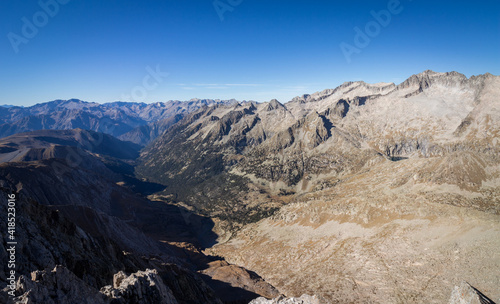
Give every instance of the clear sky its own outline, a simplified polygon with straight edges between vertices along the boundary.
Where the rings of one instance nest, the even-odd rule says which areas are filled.
[[[413,74],[429,69],[441,72],[456,70],[468,76],[486,73],[500,75],[500,1],[445,1],[409,0],[372,1],[351,0],[347,1],[201,0],[40,0],[0,0],[0,104],[28,105],[58,99],[75,98],[102,103],[116,100],[154,102],[174,99],[209,98],[267,101],[273,98],[286,102],[295,96],[335,87],[345,81],[362,80],[369,82],[400,82]]]

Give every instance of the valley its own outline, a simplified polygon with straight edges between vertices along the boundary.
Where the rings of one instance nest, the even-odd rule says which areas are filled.
[[[155,297],[137,303],[244,303],[261,296],[266,298],[312,296],[321,303],[446,303],[455,287],[467,282],[495,301],[500,299],[500,153],[500,77],[488,74],[468,78],[458,72],[440,73],[429,70],[413,75],[400,84],[384,83],[347,82],[334,89],[299,96],[284,104],[275,99],[265,103],[194,99],[188,102],[95,104],[76,100],[50,102],[27,108],[0,106],[0,185],[6,205],[7,193],[16,192],[20,198],[20,237],[22,245],[16,296],[45,301],[62,291],[65,301],[84,293],[96,303],[129,303],[144,287]],[[72,281],[73,287],[58,291],[58,275]],[[140,284],[123,286],[119,283],[140,280]],[[5,283],[6,269],[0,273],[0,283]]]

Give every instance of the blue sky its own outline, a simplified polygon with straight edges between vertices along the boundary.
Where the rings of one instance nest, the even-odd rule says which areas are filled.
[[[500,1],[433,1],[419,0],[359,1],[325,1],[217,0],[218,12],[212,0],[142,0],[45,0],[37,1],[1,0],[0,8],[0,104],[30,105],[51,100],[75,98],[103,103],[119,100],[153,102],[175,99],[210,98],[267,101],[273,98],[286,102],[295,96],[335,87],[345,81],[362,80],[369,82],[400,82],[413,74],[429,69],[442,72],[456,70],[469,76],[486,73],[500,75]],[[370,40],[356,39],[356,27]],[[341,44],[350,46],[351,55],[345,57]],[[43,3],[49,3],[48,10],[53,17],[43,10]],[[372,11],[386,18],[378,22]],[[30,32],[26,21],[35,28],[36,33]]]

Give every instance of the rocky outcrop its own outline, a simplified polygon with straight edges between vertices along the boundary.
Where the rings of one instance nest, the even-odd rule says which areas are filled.
[[[455,286],[452,292],[450,297],[449,304],[496,304],[488,298],[478,290],[466,282],[462,282],[459,286]]]
[[[15,303],[35,303],[58,304],[72,304],[76,303],[89,304],[102,304],[109,303],[105,296],[96,289],[89,286],[70,271],[62,266],[58,265],[53,270],[35,271],[31,273],[31,277],[23,276],[19,277],[17,284],[16,293],[20,295],[13,299]]]
[[[276,99],[272,99],[265,107],[264,110],[267,111],[272,111],[280,109],[284,110],[287,108],[277,100]]]
[[[129,275],[121,271],[114,275],[112,285],[107,285],[99,289],[90,286],[65,267],[58,265],[53,270],[33,271],[30,276],[20,276],[16,284],[16,297],[11,300],[16,303],[72,304],[76,303],[89,304],[127,304],[131,303],[142,304],[149,304],[153,303],[164,304],[195,303],[203,303],[222,304],[211,293],[207,288],[203,294],[197,289],[190,288],[186,283],[186,277],[182,277],[182,271],[177,273],[179,282],[169,282],[174,288],[180,286],[182,290],[178,290],[174,293],[161,277],[168,278],[167,273],[161,274],[156,270],[147,269],[143,271],[138,271]]]
[[[303,295],[303,296],[296,298],[289,298],[282,296],[269,300],[265,298],[261,297],[251,301],[249,304],[320,304],[320,303],[319,299],[315,296]]]
[[[214,288],[217,292],[217,287],[224,288],[224,285],[229,284],[233,287],[241,288],[251,293],[268,298],[273,298],[279,296],[278,290],[268,283],[255,273],[238,266],[230,264],[224,261],[213,261],[208,264],[208,268],[199,272],[210,277],[214,280],[225,284],[218,284],[222,286],[214,286]],[[229,301],[235,301],[239,299],[235,294],[232,298],[228,293],[223,300]]]
[[[127,276],[124,272],[120,272],[114,275],[113,280],[113,285],[101,288],[101,293],[108,297],[110,299],[112,299],[112,303],[121,304],[135,303],[140,304],[158,303],[159,304],[178,304],[178,303],[171,291],[164,283],[156,270],[147,269]]]

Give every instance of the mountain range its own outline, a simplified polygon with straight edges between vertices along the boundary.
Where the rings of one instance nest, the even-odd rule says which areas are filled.
[[[356,302],[423,303],[441,303],[447,299],[450,289],[465,278],[497,297],[499,249],[499,185],[500,77],[487,74],[468,78],[456,72],[444,73],[426,71],[411,77],[400,84],[348,82],[334,89],[298,97],[284,104],[275,100],[261,104],[252,103],[202,108],[188,115],[142,150],[136,170],[139,177],[166,186],[165,190],[156,194],[156,199],[188,206],[195,212],[214,219],[219,241],[208,252],[256,272],[286,295],[297,297],[304,293],[320,296],[332,303]],[[497,270],[482,274],[483,267]]]
[[[28,107],[0,106],[0,138],[18,133],[46,129],[60,130],[80,128],[105,133],[140,144],[145,144],[152,140],[168,127],[177,121],[185,114],[204,106],[219,104],[230,104],[237,101],[231,100],[224,101],[220,100],[195,99],[185,102],[177,101],[159,102],[150,104],[140,103],[115,102],[103,104],[82,101],[77,99],[57,100]]]
[[[444,303],[456,287],[466,281],[493,299],[500,299],[500,169],[500,77],[489,74],[467,77],[457,72],[441,73],[428,70],[412,76],[400,84],[384,83],[347,82],[334,89],[299,96],[283,104],[276,99],[265,103],[212,100],[147,104],[116,102],[102,105],[75,100],[55,101],[30,107],[0,108],[0,186],[4,193],[14,192],[19,196],[20,242],[24,244],[16,292],[20,300],[47,301],[57,293],[62,304],[83,294],[96,303],[221,303],[247,303],[260,295],[268,299],[283,295],[323,303]],[[56,280],[70,280],[72,286],[61,288]],[[0,272],[2,288],[8,273]],[[138,297],[146,289],[152,298]],[[108,258],[117,262],[106,265]]]

